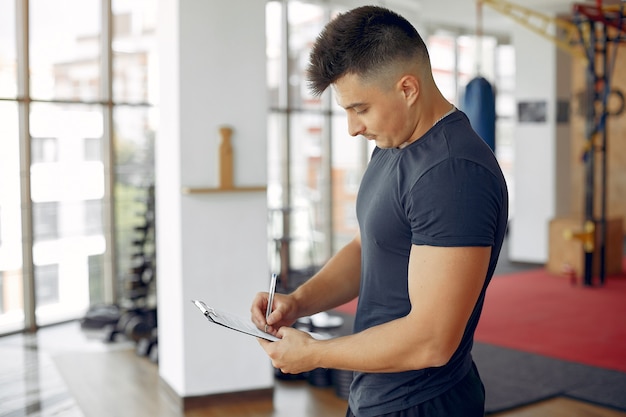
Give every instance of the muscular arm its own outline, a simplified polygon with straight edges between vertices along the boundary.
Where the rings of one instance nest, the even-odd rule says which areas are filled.
[[[411,250],[408,278],[409,293],[412,309],[407,316],[371,328],[356,334],[325,341],[316,341],[292,328],[281,328],[279,334],[284,340],[272,343],[261,342],[276,367],[286,372],[297,373],[319,367],[354,370],[366,372],[393,372],[419,369],[446,364],[458,347],[466,325],[483,286],[491,251],[491,247],[467,247],[449,248],[414,245]]]
[[[359,234],[332,257],[321,270],[292,293],[288,295],[276,294],[273,311],[267,321],[270,333],[275,333],[280,326],[290,326],[296,319],[333,308],[352,300],[358,295],[360,282],[361,243]],[[263,329],[265,325],[265,311],[267,304],[267,293],[259,293],[252,304],[251,315],[253,321],[259,328]]]

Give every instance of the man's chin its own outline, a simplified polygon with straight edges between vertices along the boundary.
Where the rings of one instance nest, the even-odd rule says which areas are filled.
[[[394,146],[388,142],[384,142],[376,140],[375,142],[377,147],[383,149],[388,149],[395,148],[395,146]]]
[[[384,149],[388,149],[395,148],[396,146],[388,140],[384,140],[378,137],[370,137],[364,136],[368,141],[372,141],[375,143],[378,148]]]

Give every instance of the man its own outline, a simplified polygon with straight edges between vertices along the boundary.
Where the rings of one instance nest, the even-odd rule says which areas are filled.
[[[276,342],[259,341],[276,367],[287,373],[300,373],[320,367],[355,371],[350,393],[348,416],[368,417],[373,416],[483,416],[485,391],[471,356],[474,332],[482,309],[485,292],[495,268],[507,224],[508,199],[505,181],[493,153],[471,128],[468,119],[442,96],[433,79],[427,49],[417,31],[402,17],[384,8],[367,5],[340,15],[326,26],[313,47],[308,75],[312,92],[319,94],[332,85],[339,105],[347,112],[349,134],[373,140],[377,144],[360,186],[357,202],[359,233],[309,280],[289,295],[276,294],[272,314],[265,320],[268,293],[257,294],[250,311],[255,325],[282,338]],[[290,327],[297,318],[336,307],[359,296],[353,335],[321,341]]]

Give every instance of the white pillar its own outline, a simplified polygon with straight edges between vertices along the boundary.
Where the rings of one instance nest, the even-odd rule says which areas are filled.
[[[265,68],[265,2],[240,0],[160,0],[159,32],[160,88],[160,124],[156,148],[157,271],[159,375],[180,398],[216,395],[235,392],[272,390],[273,372],[269,361],[254,338],[210,324],[190,300],[198,298],[213,306],[246,316],[255,292],[267,289],[268,282],[266,193],[261,191],[202,194],[182,194],[182,187],[218,187],[218,170],[219,126],[226,125],[233,127],[234,181],[236,186],[266,185],[266,126],[267,110]]]
[[[523,122],[518,119],[515,131],[515,166],[514,170],[515,186],[515,198],[513,203],[509,250],[509,258],[515,261],[545,263],[548,257],[548,233],[549,221],[554,217],[570,214],[570,185],[569,181],[570,147],[570,134],[569,121],[557,123],[557,108],[559,102],[570,103],[571,87],[571,57],[562,52],[550,41],[533,33],[521,26],[514,26],[513,31],[513,41],[516,53],[516,103],[546,102],[546,120],[542,122]]]

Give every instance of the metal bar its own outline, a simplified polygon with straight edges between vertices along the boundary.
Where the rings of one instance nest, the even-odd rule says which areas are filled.
[[[603,57],[605,78],[602,106],[603,116],[602,149],[601,192],[601,211],[600,234],[600,284],[604,285],[606,277],[606,257],[607,235],[607,200],[608,178],[607,166],[608,150],[608,98],[611,92],[611,82],[618,49],[618,45],[626,28],[626,24],[622,23],[619,28],[619,33],[613,37],[613,53],[610,60],[608,46],[610,37],[608,26],[604,25],[604,40]],[[612,12],[619,12],[619,18],[620,22],[624,22],[624,4],[623,0]]]
[[[112,49],[113,33],[113,18],[111,0],[101,0],[102,15],[101,44],[101,82],[100,89],[103,119],[103,135],[102,139],[103,153],[104,181],[103,212],[103,226],[105,241],[105,247],[103,271],[104,281],[103,286],[105,303],[114,303],[117,299],[117,290],[118,286],[116,270],[116,263],[115,195],[115,156],[113,139],[113,94],[112,90],[113,78],[113,53]]]
[[[586,121],[587,139],[589,144],[585,161],[585,195],[584,210],[585,224],[592,221],[595,225],[594,211],[595,191],[595,148],[594,141],[596,133],[596,114],[595,105],[597,93],[596,89],[597,71],[595,64],[596,33],[593,22],[588,21],[580,24],[589,24],[590,26],[587,50],[594,52],[589,52],[589,59],[586,72],[587,82],[587,88],[590,90],[588,96],[587,117]],[[583,284],[591,287],[593,278],[593,247],[591,248],[584,248],[584,275]]]
[[[491,7],[495,10],[507,16],[528,29],[552,42],[562,49],[579,59],[586,60],[587,58],[583,52],[577,47],[579,31],[578,27],[568,20],[555,18],[530,9],[504,0],[478,0],[478,1]],[[554,28],[554,34],[550,33],[550,28]]]
[[[475,62],[476,67],[475,71],[477,76],[481,74],[482,70],[482,57],[483,35],[483,8],[481,3],[477,1],[476,14],[476,64]],[[455,61],[458,54],[457,49],[457,38],[456,36],[454,41],[455,51]],[[456,61],[455,63],[455,69],[458,64]],[[454,80],[459,80],[456,76]]]
[[[332,95],[328,90],[322,98],[323,115],[322,144],[321,172],[322,176],[321,181],[321,209],[320,218],[324,219],[323,226],[322,235],[326,237],[328,244],[324,245],[323,259],[329,259],[335,251],[333,235],[334,224],[333,207],[334,207],[332,174],[334,157],[332,152],[333,132],[332,107]],[[327,22],[331,21],[331,13],[329,7],[325,7],[325,13],[324,18]],[[315,227],[311,224],[312,239],[311,243],[314,249],[315,241]]]
[[[323,115],[322,144],[321,173],[321,191],[320,195],[321,209],[320,218],[324,220],[322,234],[327,237],[328,244],[324,246],[324,259],[329,259],[335,251],[334,245],[333,232],[334,222],[333,209],[334,205],[333,192],[333,173],[332,130],[333,126],[332,115],[330,111],[331,104],[331,96],[328,91],[323,99],[323,106],[330,110]],[[312,224],[311,231],[314,238],[314,226]],[[314,239],[310,244],[315,244]]]
[[[603,37],[601,47],[603,71],[603,80],[602,103],[601,110],[602,112],[600,125],[602,130],[601,133],[601,146],[600,150],[601,154],[601,169],[600,173],[601,177],[600,202],[600,219],[599,223],[600,265],[599,276],[600,284],[604,285],[606,274],[606,236],[607,190],[607,144],[608,138],[607,134],[608,130],[607,126],[608,112],[608,97],[610,93],[610,72],[611,72],[608,53],[608,40],[609,34],[607,25],[603,25]]]
[[[599,256],[599,280],[601,285],[605,283],[606,271],[606,249],[607,233],[606,229],[607,215],[607,154],[608,132],[607,126],[608,114],[608,99],[611,89],[611,77],[618,45],[624,36],[620,32],[612,38],[609,32],[609,28],[616,28],[621,32],[625,30],[623,4],[609,12],[599,3],[596,9],[587,5],[575,5],[574,10],[577,16],[582,15],[586,19],[577,19],[578,25],[588,58],[587,67],[587,83],[590,90],[587,117],[587,140],[585,166],[586,189],[585,196],[585,224],[590,221],[599,227],[597,243],[595,237],[591,250],[585,248],[584,285],[593,285],[593,255],[596,251]],[[596,174],[595,159],[595,151],[600,151],[600,207],[599,220],[595,215],[595,178]],[[612,40],[614,44],[613,59],[609,58],[608,44]],[[596,142],[597,138],[601,139],[599,147]],[[589,28],[588,32],[584,30],[586,24]],[[600,106],[598,115],[596,105]]]
[[[284,117],[280,119],[282,129],[280,137],[282,147],[281,160],[282,216],[282,237],[279,242],[280,264],[280,284],[282,289],[286,291],[289,285],[289,273],[291,261],[290,242],[291,207],[292,203],[291,190],[291,173],[290,169],[291,153],[290,136],[291,138],[290,125],[290,89],[289,78],[290,74],[289,53],[289,0],[282,0],[281,29],[281,71],[278,102],[279,107],[287,110]]]
[[[319,115],[323,115],[330,112],[322,107],[309,108],[305,108],[293,107],[288,109],[286,108],[274,107],[270,107],[269,110],[271,113],[284,114],[304,114]],[[339,112],[331,110],[331,114],[338,115],[343,115],[344,113],[343,111]]]
[[[26,98],[22,95],[19,95],[15,98],[4,98],[0,97],[0,101],[9,101],[13,102],[16,101],[20,102],[28,100],[32,103],[66,104],[93,105],[108,105],[110,101],[106,100],[96,100],[86,101],[66,99],[42,99]],[[117,106],[140,107],[153,107],[153,104],[145,102],[112,102]]]
[[[590,20],[601,23],[605,26],[609,26],[617,29],[621,31],[626,31],[626,24],[620,6],[616,5],[603,7],[598,7],[585,4],[574,4],[574,10],[584,15]]]
[[[21,205],[22,251],[23,300],[24,304],[24,328],[28,331],[33,332],[37,331],[36,310],[36,286],[33,257],[33,227],[30,168],[31,164],[31,145],[29,119],[30,111],[29,47],[29,0],[16,0],[17,56],[18,95],[23,98],[18,103],[20,158],[20,183]]]

